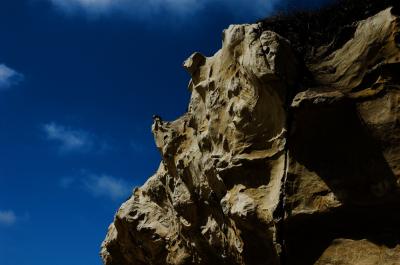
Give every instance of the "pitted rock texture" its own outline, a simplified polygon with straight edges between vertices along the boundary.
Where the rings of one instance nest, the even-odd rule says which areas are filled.
[[[222,48],[212,57],[205,57],[197,52],[184,62],[184,67],[192,76],[189,87],[192,93],[187,114],[170,123],[156,118],[152,128],[156,144],[162,155],[162,161],[158,170],[142,187],[135,189],[131,197],[119,209],[102,245],[101,254],[105,265],[190,264],[274,265],[279,264],[355,265],[362,264],[400,264],[400,128],[400,43],[399,20],[395,11],[398,6],[394,1],[394,8],[388,7],[371,17],[351,23],[353,34],[343,34],[347,39],[334,49],[327,43],[319,45],[319,58],[302,57],[289,39],[270,30],[265,23],[234,25],[224,31]],[[338,29],[337,39],[343,31]]]

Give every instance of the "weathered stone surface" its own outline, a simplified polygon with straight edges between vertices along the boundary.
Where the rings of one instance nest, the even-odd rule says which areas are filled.
[[[286,184],[285,201],[285,215],[287,258],[289,264],[313,264],[333,239],[340,238],[379,240],[381,245],[400,244],[400,231],[395,223],[400,221],[399,209],[400,203],[399,191],[400,183],[400,105],[399,74],[400,50],[396,43],[395,37],[399,34],[399,20],[389,8],[357,24],[353,37],[340,48],[320,60],[307,65],[315,78],[315,86],[297,94],[291,105],[293,115],[289,139],[289,164]],[[361,241],[357,243],[343,243],[340,248],[333,246],[324,252],[324,257],[318,260],[317,264],[400,264],[400,259],[395,263],[389,258],[376,261],[374,254],[379,247]],[[340,249],[343,258],[330,263],[332,253]],[[360,260],[356,260],[358,252],[364,248],[371,248],[371,257],[365,252],[359,253]],[[307,236],[312,243],[299,247]]]
[[[400,246],[392,248],[381,246],[365,240],[360,240],[356,241],[347,239],[337,239],[332,242],[332,245],[327,248],[320,259],[314,264],[317,265],[333,264],[342,265],[371,265],[380,264],[395,265],[400,264]]]
[[[152,129],[162,160],[158,171],[124,203],[118,211],[102,246],[101,254],[105,265],[178,264],[236,264],[240,265],[283,264],[345,265],[350,264],[400,264],[400,192],[400,70],[399,19],[390,7],[373,16],[353,24],[354,33],[337,47],[319,46],[318,59],[301,61],[290,41],[265,27],[263,23],[248,25],[233,25],[224,31],[222,48],[212,57],[206,57],[196,52],[183,64],[192,77],[189,88],[192,92],[188,113],[172,122],[155,119]],[[303,82],[303,75],[307,71],[314,82]]]
[[[192,76],[189,88],[193,91],[188,113],[174,122],[156,121],[152,128],[157,146],[162,154],[163,160],[157,173],[142,187],[136,190],[131,198],[119,210],[103,245],[102,255],[106,264],[258,264],[266,262],[277,265],[280,248],[276,240],[276,222],[273,215],[279,203],[282,179],[284,175],[285,156],[286,118],[285,103],[288,84],[293,84],[296,77],[296,62],[288,41],[273,32],[261,30],[259,24],[230,26],[224,33],[223,47],[214,57],[206,58],[197,52],[183,64]]]

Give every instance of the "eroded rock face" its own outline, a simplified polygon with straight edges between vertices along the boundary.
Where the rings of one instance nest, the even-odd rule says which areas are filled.
[[[198,53],[194,54],[183,64],[192,77],[189,87],[192,92],[188,113],[175,121],[167,123],[157,118],[152,128],[156,143],[163,157],[159,170],[120,207],[102,246],[101,254],[105,265],[176,264],[236,264],[240,265],[283,264],[345,265],[350,264],[400,264],[399,192],[400,182],[400,68],[399,19],[390,7],[372,17],[354,24],[354,34],[338,48],[331,51],[326,48],[318,60],[301,61],[290,41],[260,24],[230,26],[224,33],[222,49],[209,59]],[[306,69],[313,77],[313,85],[302,85],[302,75]]]
[[[364,265],[387,264],[399,264],[400,258],[400,245],[392,248],[375,244],[367,240],[361,240],[339,239],[333,241],[331,246],[325,250],[322,256],[315,264],[316,265],[334,264],[353,265]]]
[[[390,249],[399,244],[400,230],[396,224],[400,221],[399,208],[400,160],[400,107],[399,74],[400,50],[395,38],[399,33],[399,20],[389,8],[372,17],[358,23],[353,37],[344,46],[328,55],[316,64],[309,65],[316,79],[316,86],[299,93],[295,97],[291,105],[293,116],[289,146],[289,166],[286,183],[285,204],[286,217],[285,217],[287,257],[289,264],[313,264],[330,244],[341,238],[370,240],[371,243],[359,242],[341,244],[340,248],[333,244],[315,264],[400,264],[400,258],[394,263],[389,258],[376,261],[375,255],[367,252],[359,252],[360,260],[356,260],[358,250],[371,247],[371,251],[376,253],[383,244]],[[330,263],[332,251],[338,249],[345,255],[350,255]],[[307,246],[300,246],[306,236],[312,243]]]

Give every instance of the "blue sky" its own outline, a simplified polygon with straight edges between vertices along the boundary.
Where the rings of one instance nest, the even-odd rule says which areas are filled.
[[[92,265],[101,264],[98,254],[100,244],[117,208],[129,195],[133,187],[142,184],[157,169],[160,159],[150,131],[152,114],[158,114],[167,120],[172,120],[184,113],[190,96],[186,87],[190,77],[181,67],[183,60],[196,50],[210,56],[220,48],[222,30],[232,23],[252,22],[296,1],[253,1],[251,5],[245,0],[14,0],[0,1],[0,256],[0,265]],[[296,5],[315,6],[317,1],[297,1]]]

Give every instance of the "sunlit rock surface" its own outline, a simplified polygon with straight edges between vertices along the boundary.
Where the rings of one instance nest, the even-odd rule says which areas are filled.
[[[344,33],[341,27],[335,37],[342,40],[324,43],[301,55],[293,40],[277,33],[265,22],[248,25],[233,25],[224,31],[222,48],[212,57],[205,57],[197,52],[184,62],[184,68],[193,76],[189,85],[192,94],[187,114],[171,122],[156,118],[152,130],[163,159],[158,170],[142,187],[135,189],[131,197],[119,209],[102,245],[101,254],[105,265],[192,264],[273,265],[278,264],[357,265],[400,264],[400,38],[399,21],[394,8],[388,7],[366,19],[353,22]]]

